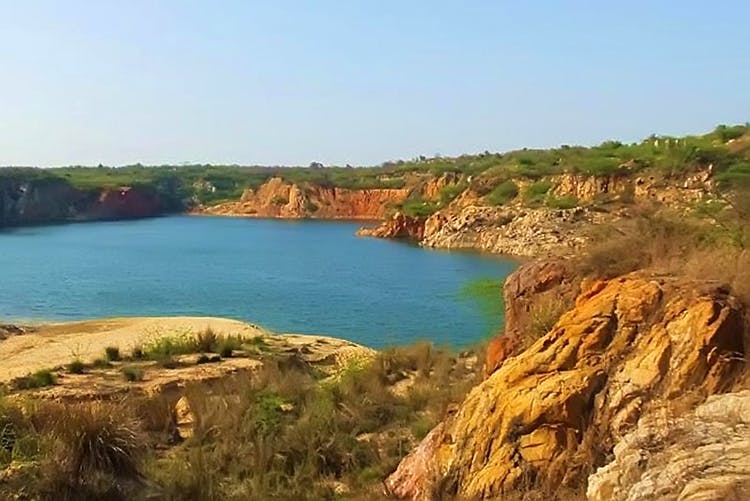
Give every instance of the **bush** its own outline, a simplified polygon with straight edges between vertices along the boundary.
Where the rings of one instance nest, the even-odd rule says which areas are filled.
[[[578,199],[574,196],[568,195],[558,197],[552,196],[547,197],[546,203],[548,207],[555,209],[570,209],[574,208],[578,206]]]
[[[725,143],[731,140],[737,139],[746,133],[747,133],[750,128],[746,125],[736,125],[732,126],[722,125],[718,125],[714,131],[721,141]]]
[[[92,363],[92,367],[93,367],[97,369],[106,369],[111,367],[112,365],[109,361],[103,358],[96,358]]]
[[[44,369],[14,380],[13,386],[19,389],[33,389],[50,386],[57,384],[57,376],[50,370]]]
[[[115,346],[109,346],[105,348],[105,356],[107,360],[111,362],[118,361],[121,359],[119,348]]]
[[[182,335],[180,336],[164,336],[156,338],[144,345],[143,350],[145,358],[159,362],[172,358],[177,355],[193,353],[197,352],[196,339],[188,335]]]
[[[437,205],[432,202],[426,201],[421,198],[416,198],[405,201],[399,209],[405,214],[412,217],[427,217],[435,213],[438,209]]]
[[[529,185],[524,189],[523,194],[524,202],[530,205],[535,205],[543,202],[547,194],[553,186],[553,183],[546,181],[539,181]]]
[[[137,430],[137,425],[125,406],[120,406],[115,410],[112,406],[97,402],[61,406],[55,411],[56,415],[52,424],[53,436],[62,446],[60,460],[74,485],[81,485],[91,476],[97,474],[107,474],[123,478],[135,478],[139,476],[138,465],[142,441]]]
[[[69,363],[67,367],[68,371],[72,374],[83,374],[85,371],[85,365],[80,359],[76,359]]]
[[[485,196],[485,200],[490,204],[496,206],[504,205],[515,198],[519,192],[518,186],[511,180],[507,180],[495,187],[489,194]]]
[[[144,372],[142,368],[132,367],[125,367],[122,369],[122,373],[126,381],[133,382],[142,381],[144,376]]]
[[[206,329],[198,334],[196,340],[196,351],[205,353],[209,352],[213,352],[215,350],[219,340],[219,338],[215,332],[208,326]]]
[[[464,182],[455,184],[447,185],[442,188],[439,193],[439,199],[438,204],[442,207],[446,206],[456,198],[467,188],[467,184]]]

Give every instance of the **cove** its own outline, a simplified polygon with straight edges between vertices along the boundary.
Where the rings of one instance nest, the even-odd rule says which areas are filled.
[[[516,268],[515,261],[476,253],[427,250],[402,242],[355,237],[360,222],[294,221],[208,217],[175,216],[152,219],[19,228],[0,232],[0,318],[6,321],[60,321],[119,316],[165,316],[178,315],[230,317],[253,322],[275,331],[331,335],[376,348],[426,339],[438,344],[465,346],[491,333],[479,305],[461,296],[465,283],[482,278],[502,279]]]

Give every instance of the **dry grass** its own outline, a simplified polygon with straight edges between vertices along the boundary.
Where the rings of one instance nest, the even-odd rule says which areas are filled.
[[[343,484],[350,492],[344,498],[379,499],[380,482],[444,414],[445,407],[460,400],[477,379],[478,363],[467,369],[464,358],[424,342],[416,346],[388,350],[369,363],[353,363],[336,378],[320,379],[322,375],[290,355],[267,357],[263,367],[249,379],[246,373],[184,390],[193,416],[193,435],[184,441],[178,437],[175,404],[182,392],[170,392],[154,397],[132,397],[123,402],[55,403],[30,400],[25,410],[8,411],[0,399],[0,430],[11,427],[28,444],[39,444],[29,467],[39,482],[0,485],[0,498],[22,485],[38,499],[141,499],[147,496],[164,500],[257,499],[335,499]]]
[[[474,373],[460,368],[456,356],[425,343],[410,348],[386,350],[369,365],[353,364],[335,380],[318,381],[314,372],[281,360],[269,364],[249,382],[239,377],[209,388],[197,387],[188,390],[187,396],[195,416],[194,434],[172,457],[157,460],[148,467],[149,476],[169,494],[165,499],[334,499],[336,483],[344,483],[352,490],[352,498],[371,499],[380,482],[439,419],[445,402],[460,399],[457,388],[469,389]],[[404,392],[393,389],[405,382],[409,382]]]

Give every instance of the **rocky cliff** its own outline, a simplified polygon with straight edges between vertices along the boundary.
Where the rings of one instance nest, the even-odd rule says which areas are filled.
[[[104,189],[84,190],[75,188],[61,179],[19,180],[3,178],[0,182],[0,227],[55,222],[89,220],[123,219],[153,216],[162,213],[167,209],[156,193],[148,189],[128,187],[122,187],[115,189]]]
[[[412,238],[425,247],[457,249],[475,249],[488,252],[524,256],[542,256],[556,254],[570,254],[580,251],[588,242],[588,230],[598,225],[617,223],[619,219],[629,217],[632,212],[643,206],[660,206],[685,211],[696,202],[712,196],[716,188],[713,178],[713,169],[709,166],[679,176],[649,175],[635,175],[626,168],[613,174],[599,176],[568,173],[551,176],[536,182],[521,177],[513,180],[519,194],[500,206],[492,206],[484,196],[460,177],[450,178],[443,176],[434,180],[432,186],[421,191],[426,199],[430,193],[434,197],[446,186],[462,187],[463,191],[450,203],[428,217],[413,217],[400,213],[383,222],[381,227],[364,229],[359,234],[383,238]],[[534,185],[547,185],[546,203],[524,196]]]
[[[384,218],[389,210],[405,200],[411,189],[350,189],[309,184],[301,186],[276,177],[269,180],[256,189],[246,189],[240,200],[198,209],[202,213],[216,215],[233,216],[283,218],[364,219],[371,220]]]
[[[719,284],[645,272],[638,272],[607,281],[584,282],[571,308],[545,333],[525,350],[497,363],[498,367],[484,382],[474,388],[459,408],[429,434],[419,448],[406,457],[386,482],[389,492],[408,499],[436,499],[437,493],[457,495],[460,499],[492,498],[537,484],[549,489],[585,485],[592,468],[606,464],[616,444],[636,429],[640,419],[663,402],[673,402],[686,394],[710,394],[726,390],[739,370],[738,355],[743,354],[743,306]],[[568,282],[563,271],[544,267],[539,269],[540,285],[529,284],[530,277],[511,281],[510,297],[527,297],[535,291],[560,291]],[[508,304],[515,328],[529,330],[528,305]]]

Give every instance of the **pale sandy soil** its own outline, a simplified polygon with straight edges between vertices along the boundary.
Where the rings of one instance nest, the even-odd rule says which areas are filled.
[[[337,363],[351,355],[356,356],[368,350],[347,341],[321,336],[311,336],[291,334],[276,335],[258,326],[230,319],[210,317],[135,317],[102,319],[39,326],[25,334],[11,336],[0,342],[0,383],[43,369],[58,367],[69,363],[76,358],[88,363],[103,357],[105,348],[109,346],[117,346],[123,354],[129,354],[132,346],[141,345],[160,336],[195,334],[209,327],[217,333],[239,335],[247,337],[262,335],[276,351],[300,351],[310,358],[321,362],[333,358],[329,363]],[[229,365],[247,363],[238,361]]]

